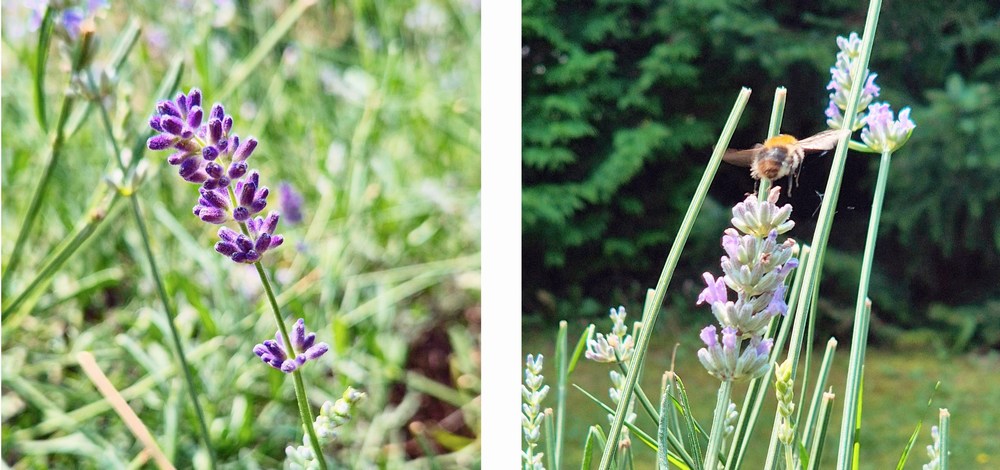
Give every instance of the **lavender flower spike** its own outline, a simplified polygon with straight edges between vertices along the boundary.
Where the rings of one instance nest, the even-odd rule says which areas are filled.
[[[832,78],[826,89],[831,90],[829,104],[825,114],[828,118],[827,123],[833,129],[842,129],[844,118],[842,111],[846,110],[853,83],[854,74],[858,74],[857,65],[860,58],[862,40],[853,31],[848,38],[838,37],[837,42],[839,49],[835,65],[830,69]],[[874,83],[877,75],[864,70],[865,78],[858,109],[866,108],[880,92],[880,88]],[[855,120],[855,131],[863,126],[864,113],[859,111]]]
[[[315,343],[315,333],[306,333],[304,319],[299,318],[293,327],[290,337],[292,344],[291,350],[285,347],[280,331],[276,332],[274,340],[267,340],[253,348],[253,352],[264,362],[274,368],[286,373],[290,373],[302,366],[306,361],[318,359],[329,350],[329,345],[323,342]]]
[[[894,120],[894,115],[889,105],[884,103],[876,103],[869,106],[868,115],[865,119],[866,128],[862,131],[861,138],[866,145],[878,152],[893,152],[907,142],[916,126],[909,117],[910,109],[906,108],[900,111],[898,120]]]

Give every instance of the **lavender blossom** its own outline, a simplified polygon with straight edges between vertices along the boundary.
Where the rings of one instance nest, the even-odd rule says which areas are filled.
[[[548,385],[543,384],[544,377],[541,375],[543,362],[543,356],[540,354],[534,357],[530,353],[527,357],[524,373],[524,383],[522,387],[522,430],[527,449],[521,453],[524,462],[523,469],[544,470],[542,462],[543,453],[534,453],[541,436],[541,427],[545,414],[542,410],[541,404],[550,389]]]
[[[864,121],[866,127],[862,130],[861,138],[864,143],[877,152],[893,152],[906,143],[914,130],[915,125],[909,117],[910,108],[905,108],[899,112],[899,120],[894,120],[894,115],[889,105],[884,103],[876,103],[869,106],[867,116]]]
[[[606,335],[598,332],[595,339],[588,339],[585,358],[598,362],[611,363],[622,362],[626,363],[630,360],[634,350],[634,342],[633,335],[628,334],[628,329],[625,323],[627,314],[623,306],[619,306],[617,310],[611,309],[609,315],[613,322],[612,331]],[[638,324],[633,327],[633,332],[637,333]]]
[[[844,119],[843,112],[847,107],[847,102],[852,90],[854,76],[852,72],[856,74],[861,53],[862,40],[853,31],[848,38],[838,37],[837,42],[839,49],[835,65],[830,69],[832,78],[826,89],[832,90],[829,96],[830,102],[825,113],[828,118],[827,123],[833,130],[842,128]],[[858,109],[865,109],[880,92],[880,88],[874,83],[877,75],[865,70],[865,78]],[[856,118],[854,130],[860,129],[863,125],[864,113],[859,111]]]
[[[202,93],[193,87],[186,95],[182,93],[173,100],[160,101],[148,125],[159,133],[147,140],[147,146],[152,150],[175,150],[166,160],[172,165],[178,166],[178,173],[185,181],[201,184],[198,202],[192,212],[204,222],[221,225],[233,220],[240,224],[242,234],[223,226],[219,231],[220,240],[215,246],[216,251],[239,263],[251,264],[259,261],[263,253],[282,244],[284,238],[274,234],[279,216],[272,212],[266,218],[256,217],[267,205],[269,189],[260,183],[260,174],[254,170],[248,170],[247,160],[251,157],[258,144],[257,140],[251,137],[241,141],[239,136],[232,133],[233,119],[220,103],[213,105],[207,117],[202,106]]]
[[[791,229],[795,225],[790,219],[792,209],[790,205],[779,207],[776,203],[781,191],[781,187],[773,187],[765,200],[761,201],[752,194],[733,208],[732,228],[725,230],[721,244],[726,254],[720,260],[724,275],[718,278],[709,273],[702,274],[707,286],[698,296],[697,304],[708,303],[722,328],[722,342],[715,326],[709,326],[702,330],[701,337],[706,346],[698,351],[698,357],[709,373],[723,380],[739,380],[757,377],[765,373],[772,342],[762,337],[773,317],[787,314],[788,307],[784,300],[786,278],[799,262],[793,257],[795,243],[791,238],[779,243],[778,235]],[[729,288],[736,293],[735,300],[730,300]]]
[[[710,374],[722,380],[740,381],[760,377],[766,373],[768,364],[769,356],[773,343],[772,339],[762,339],[758,336],[752,337],[749,342],[744,343],[740,340],[736,329],[732,327],[725,327],[722,332],[722,339],[720,343],[717,329],[713,324],[702,329],[700,336],[706,346],[697,352],[698,359]]]
[[[29,31],[36,31],[40,28],[47,9],[53,9],[53,18],[55,30],[61,37],[74,41],[78,38],[85,20],[97,16],[101,10],[108,7],[108,0],[90,0],[83,2],[66,1],[62,2],[50,2],[46,0],[30,0],[23,3],[30,11],[28,26]]]
[[[289,182],[282,182],[279,186],[279,198],[282,211],[285,216],[286,221],[294,225],[299,223],[303,220],[302,212],[302,208],[304,201],[302,195],[295,190]]]
[[[304,319],[300,318],[294,325],[290,336],[292,344],[291,350],[285,347],[280,331],[276,332],[274,340],[266,340],[261,344],[257,344],[252,350],[264,362],[274,368],[286,373],[291,373],[309,360],[314,360],[326,353],[329,349],[329,345],[323,342],[315,343],[315,333],[306,333]]]

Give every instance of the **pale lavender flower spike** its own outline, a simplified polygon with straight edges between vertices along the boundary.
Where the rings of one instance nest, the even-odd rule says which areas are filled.
[[[306,332],[304,320],[300,318],[293,327],[290,337],[292,344],[291,352],[286,348],[282,339],[280,331],[276,332],[274,340],[267,340],[253,348],[253,352],[265,363],[276,369],[286,373],[291,373],[310,360],[314,360],[325,354],[329,349],[329,345],[323,342],[315,343],[315,333]]]

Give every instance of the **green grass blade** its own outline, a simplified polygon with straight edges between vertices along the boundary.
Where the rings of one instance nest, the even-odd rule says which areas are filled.
[[[595,444],[603,449],[606,439],[602,430],[599,425],[592,425],[588,431],[586,440],[584,446],[584,452],[581,464],[581,470],[590,470],[593,459],[593,450]]]
[[[668,376],[672,373],[666,372],[662,378],[661,389],[658,429],[657,439],[658,449],[657,454],[658,470],[668,470],[670,466],[667,456],[667,452],[669,448],[667,436],[669,432],[669,425],[671,420],[675,415],[669,399],[670,387]]]
[[[828,341],[825,354],[819,371],[817,377],[817,381],[805,423],[800,428],[799,435],[802,436],[804,447],[809,448],[813,438],[813,427],[818,419],[822,411],[820,409],[824,395],[823,391],[826,386],[826,384],[838,342],[833,337]],[[797,420],[797,424],[803,421]]]
[[[587,342],[591,337],[595,329],[595,325],[589,325],[578,341],[572,356],[570,359],[567,374],[568,377],[575,369],[586,348]]]
[[[904,466],[913,447],[919,435],[924,420],[920,418],[915,428],[902,452],[896,468],[898,470],[903,470]],[[923,416],[932,404],[934,395],[940,387],[941,383],[939,380],[935,385],[931,393],[924,411]]]
[[[811,443],[807,470],[815,470],[820,468],[822,457],[822,452],[824,448],[828,431],[828,426],[833,407],[833,402],[835,395],[831,392],[823,393],[817,421],[814,427],[814,433],[810,438]]]
[[[45,83],[46,69],[48,58],[48,54],[54,22],[53,13],[53,8],[47,7],[39,30],[39,34],[34,75],[34,95],[36,118],[41,128],[44,132],[48,132],[48,125],[46,113],[46,104]]]
[[[568,377],[568,359],[567,355],[568,343],[568,323],[561,320],[557,337],[555,355],[555,361],[557,370],[555,424],[553,455],[549,458],[553,461],[551,468],[562,468],[562,453],[565,424],[565,414]]]
[[[938,427],[939,437],[939,470],[948,470],[949,464],[949,451],[950,441],[949,437],[950,419],[950,412],[945,407],[939,410],[939,423]]]
[[[709,188],[720,163],[751,92],[749,88],[743,88],[738,96],[700,181],[676,236],[657,284],[650,313],[641,330],[636,346],[629,373],[626,378],[621,399],[616,410],[601,460],[600,470],[609,470],[619,435],[624,424],[630,402],[637,382],[640,369],[653,332],[657,316],[671,278],[695,221],[703,204]]]

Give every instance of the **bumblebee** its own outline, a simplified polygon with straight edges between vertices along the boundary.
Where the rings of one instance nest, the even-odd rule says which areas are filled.
[[[731,164],[751,168],[751,176],[755,179],[765,178],[774,181],[790,174],[797,176],[805,156],[810,153],[826,151],[834,148],[837,144],[850,131],[830,129],[804,139],[799,140],[790,135],[782,134],[768,139],[762,144],[758,144],[752,148],[743,150],[728,149],[723,156],[723,160]]]

